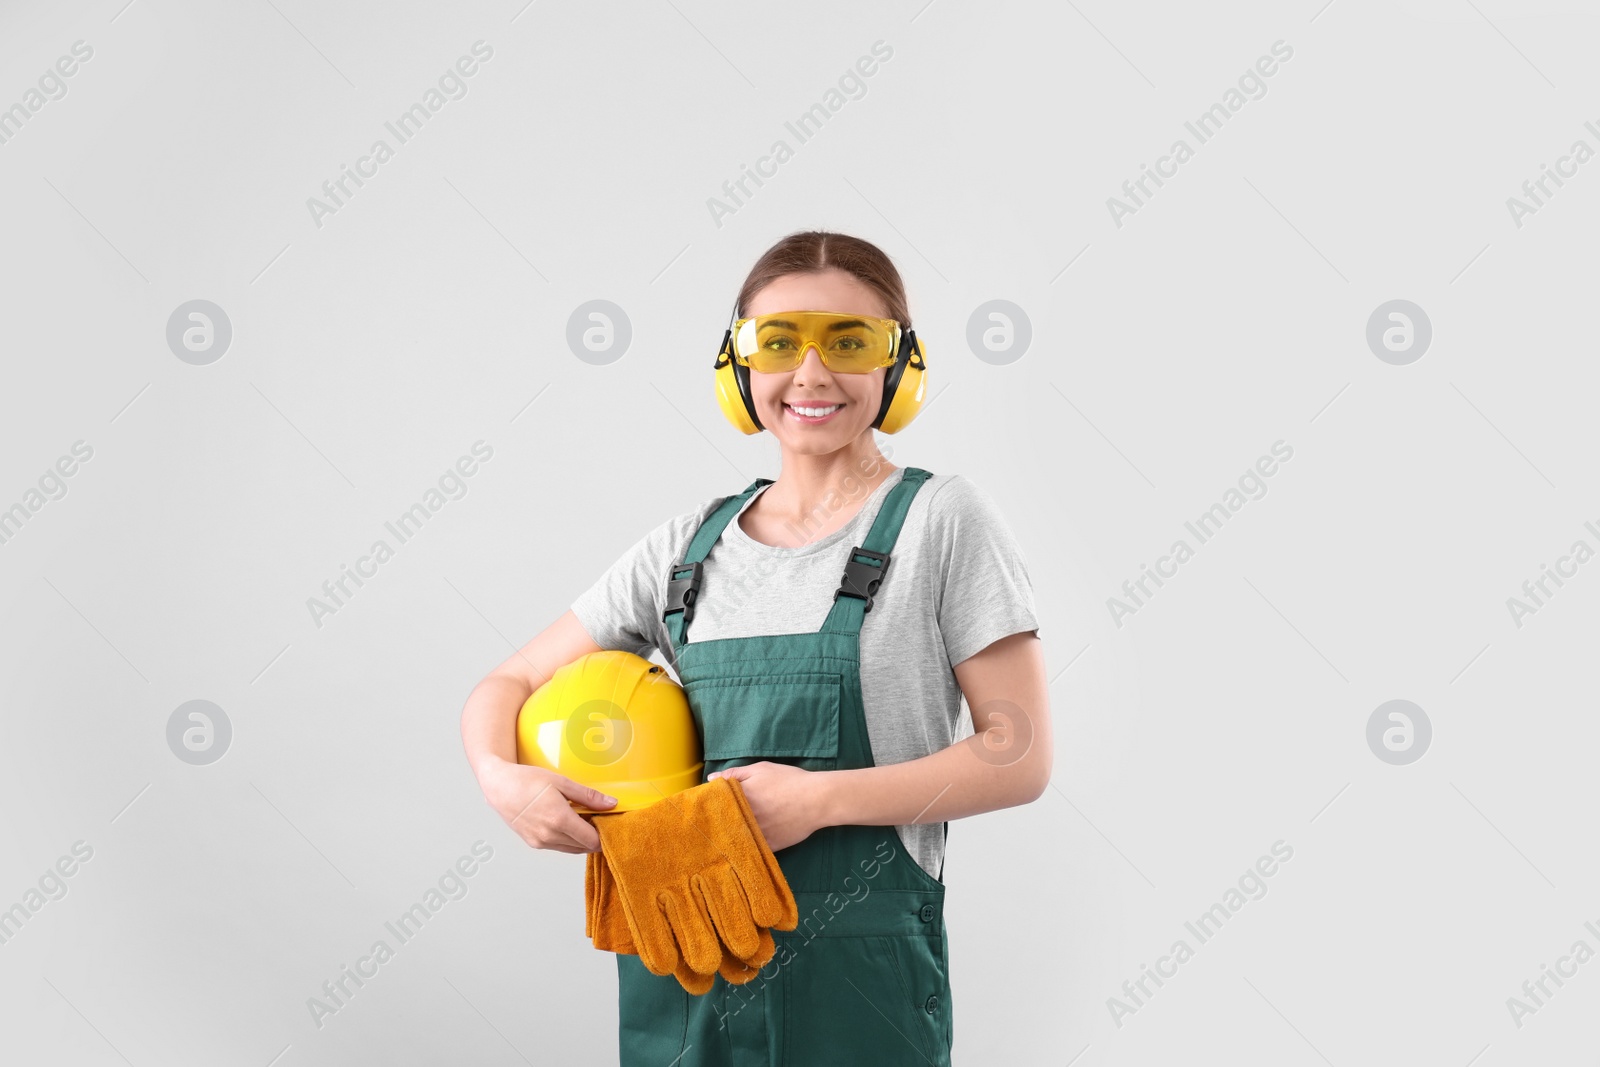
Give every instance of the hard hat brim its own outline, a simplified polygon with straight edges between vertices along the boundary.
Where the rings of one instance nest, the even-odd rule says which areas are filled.
[[[681,772],[665,777],[635,781],[595,782],[592,787],[618,799],[615,807],[604,809],[592,809],[574,802],[574,810],[581,814],[612,814],[646,808],[669,795],[692,788],[700,784],[704,763],[699,762]]]

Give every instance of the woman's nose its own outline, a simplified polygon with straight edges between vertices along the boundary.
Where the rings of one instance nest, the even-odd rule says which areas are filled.
[[[819,371],[826,373],[826,365],[822,362],[820,347],[814,342],[808,342],[802,352],[802,360],[800,365],[796,370],[796,374],[803,377],[815,375]]]

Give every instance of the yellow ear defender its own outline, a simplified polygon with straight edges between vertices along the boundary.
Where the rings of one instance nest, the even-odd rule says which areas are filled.
[[[926,397],[926,367],[923,344],[911,328],[902,332],[895,362],[886,369],[881,407],[872,427],[888,434],[897,433],[912,421],[921,409]],[[716,390],[719,407],[726,418],[736,429],[747,435],[759,433],[765,428],[756,413],[749,378],[750,370],[734,360],[731,328],[726,331],[714,365]]]

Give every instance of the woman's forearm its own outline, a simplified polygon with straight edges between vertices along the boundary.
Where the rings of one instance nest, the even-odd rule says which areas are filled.
[[[931,755],[896,764],[848,770],[817,772],[819,825],[900,825],[946,821],[1031,802],[1041,794],[1048,783],[1050,771],[1048,750],[1031,750],[1007,765],[998,765],[980,757],[982,736],[976,735]]]
[[[600,848],[597,832],[571,807],[574,802],[595,810],[604,810],[616,801],[591,788],[547,769],[517,764],[516,717],[532,691],[531,684],[514,674],[496,671],[482,680],[469,695],[462,712],[462,735],[466,755],[488,803],[526,843],[533,847],[571,853],[588,853]]]
[[[515,726],[518,712],[532,691],[526,682],[508,675],[490,674],[474,688],[463,707],[461,725],[464,749],[475,776],[482,782],[487,768],[499,762],[515,764],[517,760]]]
[[[485,780],[485,769],[499,769],[504,763],[516,764],[516,721],[521,708],[536,689],[546,683],[560,667],[599,650],[570,609],[522,648],[515,651],[478,683],[464,705],[461,718],[462,737],[467,758],[481,785]]]

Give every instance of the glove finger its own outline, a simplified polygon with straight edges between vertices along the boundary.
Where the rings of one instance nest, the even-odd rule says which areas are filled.
[[[670,924],[646,882],[635,887],[629,882],[634,869],[625,864],[620,867],[604,859],[607,852],[619,857],[639,855],[639,847],[634,834],[637,823],[629,821],[636,812],[595,817],[593,821],[602,842],[602,859],[608,869],[609,879],[617,888],[616,899],[620,904],[633,947],[648,970],[659,977],[672,974],[681,960]]]
[[[798,927],[798,907],[786,881],[774,883],[762,874],[758,874],[735,866],[735,870],[748,902],[749,913],[755,925],[787,931]]]
[[[641,907],[633,907],[624,896],[623,903],[631,938],[643,963],[654,975],[663,976],[673,973],[680,961],[677,944],[667,917],[660,908],[647,902]]]
[[[761,964],[752,963],[734,956],[730,953],[725,953],[723,962],[718,971],[728,983],[736,985],[746,984],[758,975]]]
[[[684,989],[691,995],[700,996],[709,992],[714,984],[714,974],[701,974],[681,964],[675,972],[675,976]]]
[[[737,873],[745,889],[753,918],[757,925],[787,930],[798,926],[798,910],[780,867],[766,844],[739,782],[731,778],[719,778],[698,788],[673,795],[686,798],[694,793],[693,822]]]
[[[658,901],[671,932],[676,938],[676,950],[688,967],[700,974],[709,975],[715,973],[719,965],[723,950],[710,917],[691,888],[686,896],[665,892],[659,894]]]
[[[762,928],[759,932],[759,947],[751,956],[737,960],[725,959],[725,964],[738,964],[732,969],[739,977],[732,976],[726,968],[722,973],[729,981],[740,984],[753,978],[756,972],[772,960],[775,955],[775,941],[768,930]]]
[[[730,791],[747,827],[760,859],[760,871],[765,871],[765,878],[760,877],[758,870],[753,868],[741,871],[752,906],[752,912],[758,925],[788,931],[798,927],[798,908],[780,864],[768,844],[751,809],[741,784],[735,779],[717,779],[729,782]],[[752,889],[753,884],[770,883],[771,893],[764,893]]]
[[[693,876],[692,884],[714,924],[723,944],[736,958],[745,959],[753,955],[759,947],[758,926],[752,915],[751,905],[732,867],[718,865]]]

